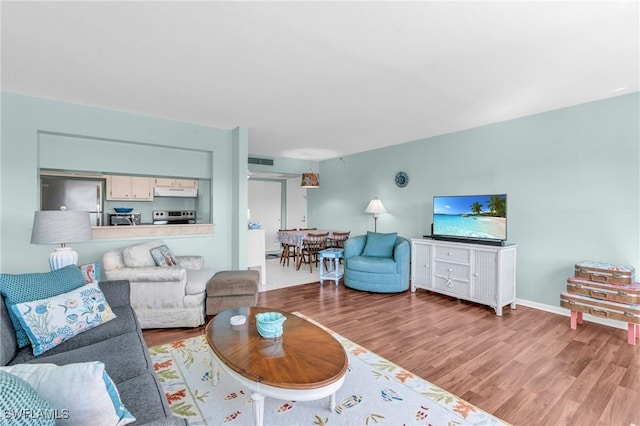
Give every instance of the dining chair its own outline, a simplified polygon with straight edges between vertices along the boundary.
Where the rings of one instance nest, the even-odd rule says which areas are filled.
[[[314,264],[318,267],[318,262],[319,258],[318,253],[322,250],[326,248],[326,243],[328,232],[323,233],[308,233],[304,239],[297,261],[297,269],[299,269],[303,263],[309,265],[310,272],[312,272],[312,268]]]
[[[292,257],[295,265],[296,263],[297,251],[297,247],[294,245],[290,245],[286,243],[281,243],[281,250],[280,263],[284,266],[289,266],[289,262]],[[296,227],[291,229],[279,229],[279,232],[293,231],[297,231]]]
[[[349,238],[350,232],[350,231],[346,232],[333,232],[331,236],[327,238],[327,247],[336,248],[344,248],[344,242]]]
[[[327,238],[327,245],[326,243],[327,248],[344,248],[344,242],[348,239],[350,235],[350,231],[345,232],[333,232],[330,237]],[[342,257],[340,257],[339,262],[341,264],[344,262]],[[327,267],[326,258],[325,260],[325,267]]]

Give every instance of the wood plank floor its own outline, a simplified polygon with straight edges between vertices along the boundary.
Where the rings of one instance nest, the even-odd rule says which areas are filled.
[[[627,345],[627,331],[586,322],[575,331],[570,329],[569,318],[525,307],[504,310],[503,317],[497,317],[491,308],[421,290],[390,295],[361,292],[334,285],[331,281],[322,287],[317,283],[297,286],[260,293],[258,305],[289,311],[299,311],[357,343],[514,425],[640,425],[640,345]],[[202,328],[194,329],[145,330],[144,335],[148,346],[164,343],[204,333]]]

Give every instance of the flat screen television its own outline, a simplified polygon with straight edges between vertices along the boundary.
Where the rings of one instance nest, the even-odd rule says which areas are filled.
[[[433,200],[433,213],[432,238],[440,240],[468,242],[495,245],[504,245],[507,238],[507,194],[489,194],[487,195],[435,196]]]

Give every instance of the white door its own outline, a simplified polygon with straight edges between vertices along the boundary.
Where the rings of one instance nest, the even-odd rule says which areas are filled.
[[[301,184],[301,177],[290,179],[287,180],[286,224],[286,228],[307,228],[307,189],[300,186]]]
[[[281,193],[282,183],[273,181],[259,181],[249,180],[248,185],[248,206],[250,213],[250,221],[254,223],[261,223],[261,228],[265,230],[265,248],[267,252],[279,250],[279,244],[275,244],[276,233],[281,227],[281,203],[282,195]]]

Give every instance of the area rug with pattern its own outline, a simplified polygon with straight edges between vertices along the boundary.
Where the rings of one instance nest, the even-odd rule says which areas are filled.
[[[284,401],[267,397],[265,401],[264,424],[276,426],[297,425],[506,425],[507,423],[334,332],[300,313],[294,313],[322,327],[343,345],[348,356],[349,365],[344,384],[336,393],[336,408],[330,412],[328,398],[315,401]],[[219,382],[214,386],[211,380],[211,350],[204,335],[149,348],[155,371],[174,414],[187,420],[190,425],[251,425],[253,421],[251,391],[241,385],[219,368]]]

